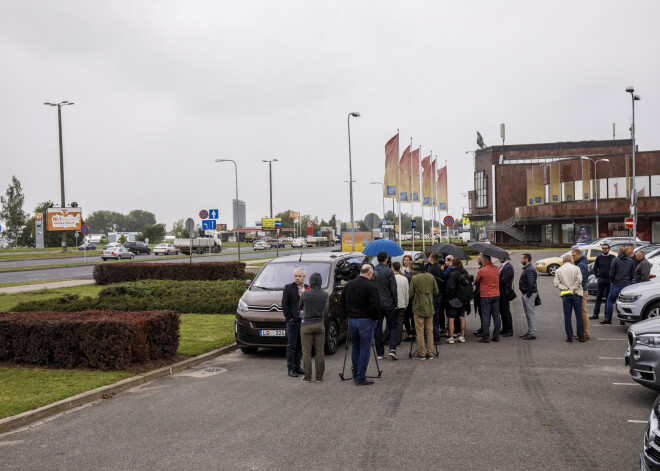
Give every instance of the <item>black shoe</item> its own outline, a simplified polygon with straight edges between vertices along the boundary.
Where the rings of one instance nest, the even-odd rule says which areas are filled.
[[[588,318],[590,319],[599,319],[599,315],[593,315]]]
[[[536,336],[530,335],[529,334],[526,336],[521,338],[524,340],[532,340],[536,339]]]
[[[482,336],[482,331],[481,329],[473,333],[475,336],[480,337]]]
[[[612,324],[611,321],[603,320],[604,321],[600,321],[599,324],[604,325],[610,325]]]
[[[500,335],[503,337],[512,337],[514,332],[510,331],[502,334]]]
[[[300,368],[296,368],[295,371],[296,373],[300,375],[300,374],[304,374],[304,370]]]
[[[364,386],[374,384],[374,381],[370,380],[366,380],[364,381],[360,381],[362,382],[355,381],[356,386]]]
[[[530,335],[529,333],[525,333],[525,334],[519,336],[519,338],[524,338]]]
[[[295,371],[297,370],[292,369],[288,371],[288,375],[292,377],[297,377],[300,375]]]
[[[437,339],[439,340],[434,341],[434,345],[442,345],[442,343],[441,339]]]

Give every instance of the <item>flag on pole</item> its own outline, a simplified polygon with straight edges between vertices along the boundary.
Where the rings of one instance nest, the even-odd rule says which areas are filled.
[[[422,159],[421,163],[422,169],[422,204],[425,206],[431,206],[431,186],[430,177],[431,165],[430,161],[431,159],[430,155]]]
[[[399,163],[400,180],[399,191],[399,202],[410,202],[409,196],[411,189],[411,181],[410,166],[411,162],[410,145],[404,151]]]
[[[389,198],[397,198],[398,164],[399,142],[399,135],[398,133],[386,143],[385,148],[386,159],[385,164],[384,189],[384,197]]]
[[[437,183],[435,178],[436,172],[436,159],[434,159],[431,165],[431,171],[429,177],[431,188],[431,206],[435,207],[437,199]]]
[[[447,167],[445,166],[438,170],[438,201],[439,209],[446,211],[448,207],[447,194]]]
[[[420,149],[418,148],[412,152],[412,175],[411,202],[420,202],[420,173],[419,169],[420,163]]]

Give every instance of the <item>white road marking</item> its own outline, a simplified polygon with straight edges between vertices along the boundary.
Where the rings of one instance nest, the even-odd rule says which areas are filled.
[[[13,441],[8,441],[0,442],[0,447],[5,446],[10,446],[17,445],[25,442],[23,441],[25,440],[17,440]]]
[[[637,383],[613,383],[613,385],[628,386],[637,386]]]
[[[624,357],[599,357],[599,359],[606,360],[624,360]]]
[[[626,341],[629,339],[625,338],[597,338],[597,340],[606,341]]]
[[[629,420],[626,422],[630,423],[641,424],[647,424],[648,422],[648,420]]]

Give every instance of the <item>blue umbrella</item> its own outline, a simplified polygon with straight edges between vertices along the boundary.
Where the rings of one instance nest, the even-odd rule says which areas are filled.
[[[381,239],[370,242],[364,249],[362,253],[368,256],[375,256],[379,253],[385,251],[389,257],[397,256],[405,254],[400,245],[393,241],[389,240],[385,240]]]

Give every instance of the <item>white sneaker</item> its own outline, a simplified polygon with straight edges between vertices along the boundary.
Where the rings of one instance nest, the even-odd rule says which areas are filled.
[[[463,337],[459,337],[458,339],[459,343],[465,343],[465,338]]]
[[[454,344],[454,340],[453,338],[449,338],[447,341],[448,344]]]

